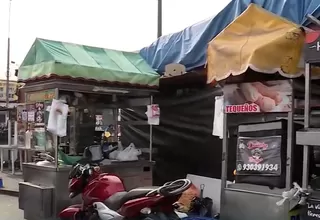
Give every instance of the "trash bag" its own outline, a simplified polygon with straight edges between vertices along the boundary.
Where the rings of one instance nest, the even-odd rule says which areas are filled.
[[[211,198],[207,197],[203,198],[195,197],[192,201],[190,207],[190,211],[188,212],[192,215],[194,215],[198,216],[211,218],[212,216],[212,211],[213,201]]]
[[[66,154],[61,150],[59,148],[58,153],[58,159],[60,162],[61,160],[63,164],[68,165],[73,165],[77,163],[82,157],[80,156],[70,156]]]

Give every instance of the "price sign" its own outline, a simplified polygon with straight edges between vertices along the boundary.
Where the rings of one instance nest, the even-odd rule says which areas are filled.
[[[277,176],[281,174],[281,136],[270,136],[266,137],[238,137],[237,162],[237,175],[273,175]]]

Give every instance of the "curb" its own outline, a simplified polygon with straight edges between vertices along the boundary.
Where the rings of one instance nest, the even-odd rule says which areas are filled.
[[[4,188],[0,188],[0,195],[3,194],[1,195],[6,195],[15,197],[19,197],[19,192],[18,191],[10,190]]]

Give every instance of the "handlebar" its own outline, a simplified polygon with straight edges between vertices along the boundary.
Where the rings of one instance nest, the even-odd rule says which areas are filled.
[[[70,179],[77,177],[78,178],[85,174],[90,175],[92,174],[95,169],[96,171],[95,166],[90,165],[92,164],[87,164],[83,165],[79,163],[77,164],[76,164],[70,172],[69,176],[69,180]]]

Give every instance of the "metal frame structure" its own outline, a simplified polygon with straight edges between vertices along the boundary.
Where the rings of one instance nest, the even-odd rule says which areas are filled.
[[[305,66],[305,96],[304,117],[304,130],[302,131],[297,131],[296,134],[296,140],[297,144],[303,145],[304,150],[303,155],[303,176],[302,187],[307,190],[309,183],[308,181],[309,177],[309,150],[310,152],[309,146],[316,145],[320,145],[319,137],[320,133],[320,129],[309,129],[310,125],[310,93],[311,71],[310,67],[311,67],[310,63],[306,63]]]
[[[28,93],[38,91],[53,89],[55,89],[55,98],[59,98],[59,91],[67,91],[89,93],[96,93],[93,88],[98,87],[93,84],[75,83],[66,82],[65,80],[48,80],[44,82],[37,82],[31,83],[23,89],[24,93]],[[116,109],[117,113],[119,108],[138,106],[145,106],[149,104],[153,104],[153,94],[157,93],[157,90],[151,89],[146,89],[124,88],[104,87],[99,87],[100,88],[104,88],[104,91],[99,91],[100,94],[115,95],[115,101],[117,95],[114,91],[119,91],[119,95],[125,95],[127,91],[130,95],[139,97],[141,98],[128,100],[128,102],[122,103],[111,104],[108,107]],[[152,125],[149,125],[150,129],[150,136],[149,149],[150,153],[149,157],[149,161],[152,161],[152,157],[153,133]],[[132,125],[133,124],[148,125],[147,121],[133,121]],[[132,124],[127,122],[122,124],[123,123],[119,122],[120,125],[127,125]],[[58,169],[57,159],[55,165]],[[57,158],[57,150],[54,157]],[[146,96],[150,96],[150,98],[145,98]],[[55,143],[54,148],[57,147]],[[120,91],[124,91],[123,93]]]
[[[285,206],[277,207],[276,202],[282,199],[282,194],[283,190],[289,190],[292,186],[292,169],[293,135],[294,109],[287,113],[287,121],[288,119],[287,130],[288,134],[287,139],[287,155],[286,178],[286,189],[270,189],[269,187],[250,184],[231,184],[227,185],[228,163],[228,139],[229,135],[228,128],[229,117],[237,117],[237,115],[230,115],[224,113],[223,131],[222,154],[221,183],[221,209],[220,211],[222,220],[240,220],[244,219],[249,220],[253,220],[257,219],[262,220],[270,220],[268,219],[279,220],[288,219],[291,204],[287,202],[283,205]],[[279,115],[276,116],[275,113],[266,113],[265,118],[269,115],[271,120],[275,120]],[[294,104],[294,91],[291,97]],[[261,121],[266,121],[264,117]],[[291,83],[293,86],[293,82],[291,79]]]
[[[14,124],[14,132],[13,137],[14,135],[13,142],[12,144],[12,121],[11,119],[8,119],[7,123],[8,125],[8,144],[6,145],[0,145],[0,172],[3,172],[4,170],[4,166],[3,168],[4,162],[4,150],[8,150],[10,153],[11,170],[11,174],[15,174],[15,164],[14,155],[17,151],[18,153],[18,143],[17,145],[18,139],[18,131],[17,122],[13,120]]]
[[[310,110],[311,74],[311,65],[316,63],[306,62],[305,67],[305,93],[304,126],[304,130],[298,131],[296,133],[296,142],[301,145],[303,145],[304,150],[303,153],[303,173],[302,186],[304,190],[309,191],[309,180],[310,174],[309,170],[310,160],[310,146],[320,146],[320,142],[319,138],[320,134],[320,128],[310,128],[311,110]],[[308,203],[313,205],[308,205],[304,214],[305,219],[315,219],[311,215],[315,213],[317,214],[319,210],[314,209],[320,202],[320,196],[319,191],[315,190],[311,194],[308,199]]]
[[[296,143],[304,146],[303,157],[303,170],[302,187],[307,190],[309,186],[309,156],[310,150],[309,146],[320,146],[319,136],[320,134],[320,128],[310,128],[310,118],[311,112],[310,108],[311,86],[311,68],[312,64],[319,64],[319,59],[314,59],[319,56],[318,53],[320,51],[316,50],[315,52],[310,50],[312,48],[308,48],[308,44],[306,44],[305,50],[305,54],[308,54],[305,65],[305,94],[304,101],[305,99],[304,114],[304,131],[296,131]],[[306,16],[310,22],[319,27],[320,25],[320,20],[310,14]],[[317,39],[317,44],[319,43],[319,39]]]

